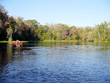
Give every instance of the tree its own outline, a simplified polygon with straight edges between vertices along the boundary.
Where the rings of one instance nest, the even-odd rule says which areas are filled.
[[[8,41],[12,41],[12,34],[13,36],[15,32],[15,28],[16,22],[15,20],[12,15],[11,17],[9,17],[8,21],[9,19],[9,28],[6,29],[7,33],[7,35]]]
[[[70,30],[69,34],[71,38],[71,40],[78,40],[78,31],[76,27],[77,26],[73,26],[69,28],[71,29]]]
[[[3,6],[0,5],[0,40],[6,40],[7,39],[6,36],[7,38],[7,34],[6,30],[9,26],[8,20],[8,16],[6,11]]]
[[[53,38],[55,38],[59,40],[63,40],[62,39],[64,40],[68,38],[68,34],[69,34],[68,30],[68,26],[64,24],[58,24],[54,25],[54,26],[52,34],[53,32]]]
[[[40,24],[40,23],[35,20],[25,20],[24,23],[28,25],[30,27],[31,33],[30,35],[32,40],[34,40],[38,39],[37,33],[36,32]]]

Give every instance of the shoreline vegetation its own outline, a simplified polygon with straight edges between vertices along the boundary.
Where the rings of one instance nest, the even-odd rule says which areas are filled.
[[[77,42],[89,42],[91,41],[87,41],[75,40],[45,40],[41,41],[19,41],[23,43],[38,42],[68,42],[66,43],[71,42],[71,43],[74,42],[72,43]],[[17,41],[0,41],[0,43],[12,43]],[[96,42],[110,42],[110,41],[93,41]]]
[[[0,5],[0,42],[6,43],[9,42],[15,42],[16,40],[20,40],[22,42],[110,42],[110,22],[107,22],[105,21],[99,24],[98,24],[93,27],[88,26],[86,27],[79,27],[72,25],[74,26],[67,26],[69,25],[58,23],[60,24],[50,24],[42,25],[36,20],[23,20],[23,18],[22,17],[14,18],[13,16],[9,16],[7,13],[7,12],[4,7]]]
[[[12,43],[17,41],[0,41],[0,43]],[[28,43],[30,41],[19,41],[23,43]]]

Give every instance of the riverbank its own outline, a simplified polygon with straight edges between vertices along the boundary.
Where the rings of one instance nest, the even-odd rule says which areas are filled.
[[[43,41],[39,40],[41,41],[29,41],[32,42],[110,42],[110,41],[88,41],[76,40],[41,40]]]
[[[84,42],[80,40],[44,40],[42,41],[38,41],[41,42]]]
[[[17,41],[0,41],[0,43],[12,43]],[[23,43],[28,43],[30,41],[19,41]]]
[[[34,42],[110,42],[110,41],[88,41],[76,40],[41,40],[43,41],[39,40],[41,41],[19,41],[23,43]],[[17,41],[0,41],[0,43],[12,43]]]

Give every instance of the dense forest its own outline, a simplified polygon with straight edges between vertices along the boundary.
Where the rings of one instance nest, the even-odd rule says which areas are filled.
[[[3,6],[0,5],[0,41],[10,41],[15,40],[28,41],[45,40],[73,40],[90,41],[110,41],[110,21],[109,23],[105,21],[103,23],[95,25],[94,27],[81,27],[71,26],[71,27],[65,24],[56,24],[52,25],[54,24],[41,25],[38,21],[34,20],[23,20],[23,18],[22,17],[14,18],[13,16],[9,16]]]

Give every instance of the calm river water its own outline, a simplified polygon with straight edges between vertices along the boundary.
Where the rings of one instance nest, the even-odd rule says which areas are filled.
[[[26,43],[21,47],[17,47],[13,46],[10,44],[4,44],[0,43],[0,83],[110,83],[110,43],[91,43],[87,42],[89,43]]]

